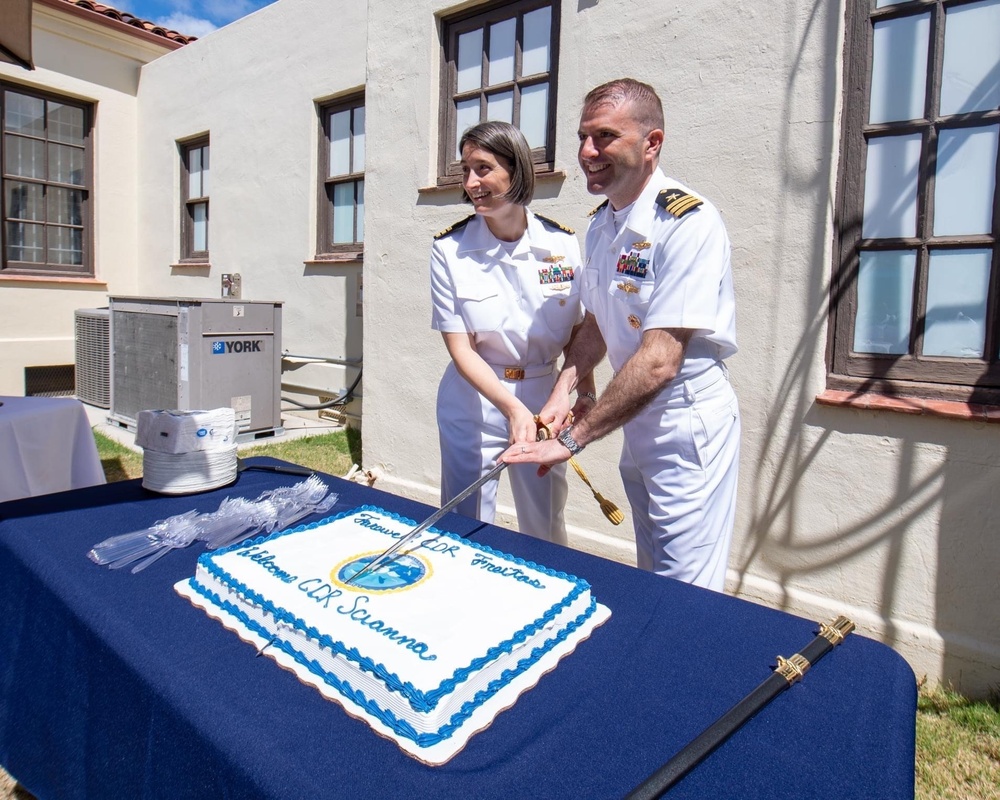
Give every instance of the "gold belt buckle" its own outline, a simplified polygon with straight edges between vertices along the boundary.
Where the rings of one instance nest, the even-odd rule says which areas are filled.
[[[525,372],[523,368],[508,367],[504,369],[504,377],[508,380],[523,380],[525,377]]]

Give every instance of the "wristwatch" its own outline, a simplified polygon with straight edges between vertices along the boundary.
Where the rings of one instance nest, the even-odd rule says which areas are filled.
[[[576,442],[571,433],[571,427],[566,428],[555,438],[569,450],[572,456],[579,454],[585,447]]]

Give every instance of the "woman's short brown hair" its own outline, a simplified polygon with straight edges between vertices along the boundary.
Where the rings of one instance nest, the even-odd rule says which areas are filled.
[[[535,178],[531,150],[522,132],[516,127],[508,123],[499,121],[486,121],[478,124],[465,131],[459,142],[459,151],[462,151],[467,143],[486,150],[507,163],[510,174],[510,186],[503,196],[508,202],[526,207],[533,198]],[[463,197],[466,202],[471,201],[463,189]]]

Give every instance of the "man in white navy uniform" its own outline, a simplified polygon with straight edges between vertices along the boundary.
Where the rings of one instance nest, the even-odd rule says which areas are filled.
[[[659,170],[658,162],[664,135],[662,105],[652,86],[623,78],[595,88],[585,98],[579,130],[579,159],[590,193],[606,195],[607,201],[594,210],[586,239],[582,292],[587,314],[541,416],[558,432],[557,438],[507,450],[501,458],[511,463],[540,463],[539,475],[618,427],[625,426],[620,471],[632,511],[639,567],[722,592],[734,524],[740,433],[739,407],[723,361],[736,352],[734,295],[728,236],[717,208]],[[606,352],[616,375],[587,414],[570,417],[570,396],[579,376],[589,373]]]

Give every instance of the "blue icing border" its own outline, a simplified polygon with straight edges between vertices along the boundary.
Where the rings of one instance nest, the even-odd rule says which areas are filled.
[[[569,624],[556,636],[535,649],[511,669],[505,671],[467,702],[443,725],[434,733],[418,733],[413,726],[381,707],[347,682],[325,670],[315,660],[311,660],[286,641],[276,638],[265,628],[252,620],[241,609],[200,584],[193,578],[188,582],[193,591],[210,603],[232,615],[248,628],[264,638],[271,639],[270,646],[279,648],[369,715],[379,720],[399,736],[413,741],[418,747],[430,747],[450,738],[479,707],[587,621],[597,608],[596,599],[592,597],[588,608]]]
[[[435,688],[424,692],[402,679],[383,665],[310,626],[284,608],[276,605],[240,581],[213,562],[215,558],[235,550],[254,545],[261,545],[288,535],[314,529],[364,511],[374,512],[411,526],[417,524],[411,520],[376,506],[364,505],[316,522],[237,543],[220,550],[202,554],[198,560],[200,565],[224,585],[248,598],[279,622],[289,625],[333,652],[346,658],[384,683],[389,690],[399,693],[416,712],[428,712],[483,666],[504,653],[508,653],[535,633],[591,587],[587,582],[574,576],[542,566],[432,527],[428,533],[453,539],[474,550],[500,557],[519,566],[525,566],[549,576],[569,581],[573,584],[572,590],[559,602],[550,607],[542,616],[524,626],[510,638],[488,649],[483,655],[473,659],[467,666],[457,668],[450,678],[446,678]],[[536,649],[529,657],[531,661],[508,677],[507,682],[533,663],[584,620],[578,620],[566,633],[555,639],[545,649]],[[330,683],[321,667],[312,668],[304,657],[299,661]],[[584,619],[594,612],[596,601],[591,597],[591,606]],[[192,579],[192,586],[205,596],[201,586]],[[285,651],[300,660],[289,644]],[[259,631],[266,638],[271,638],[271,634]],[[339,684],[335,676],[328,676]],[[499,690],[499,685],[488,696]],[[396,721],[406,727],[406,722]]]

